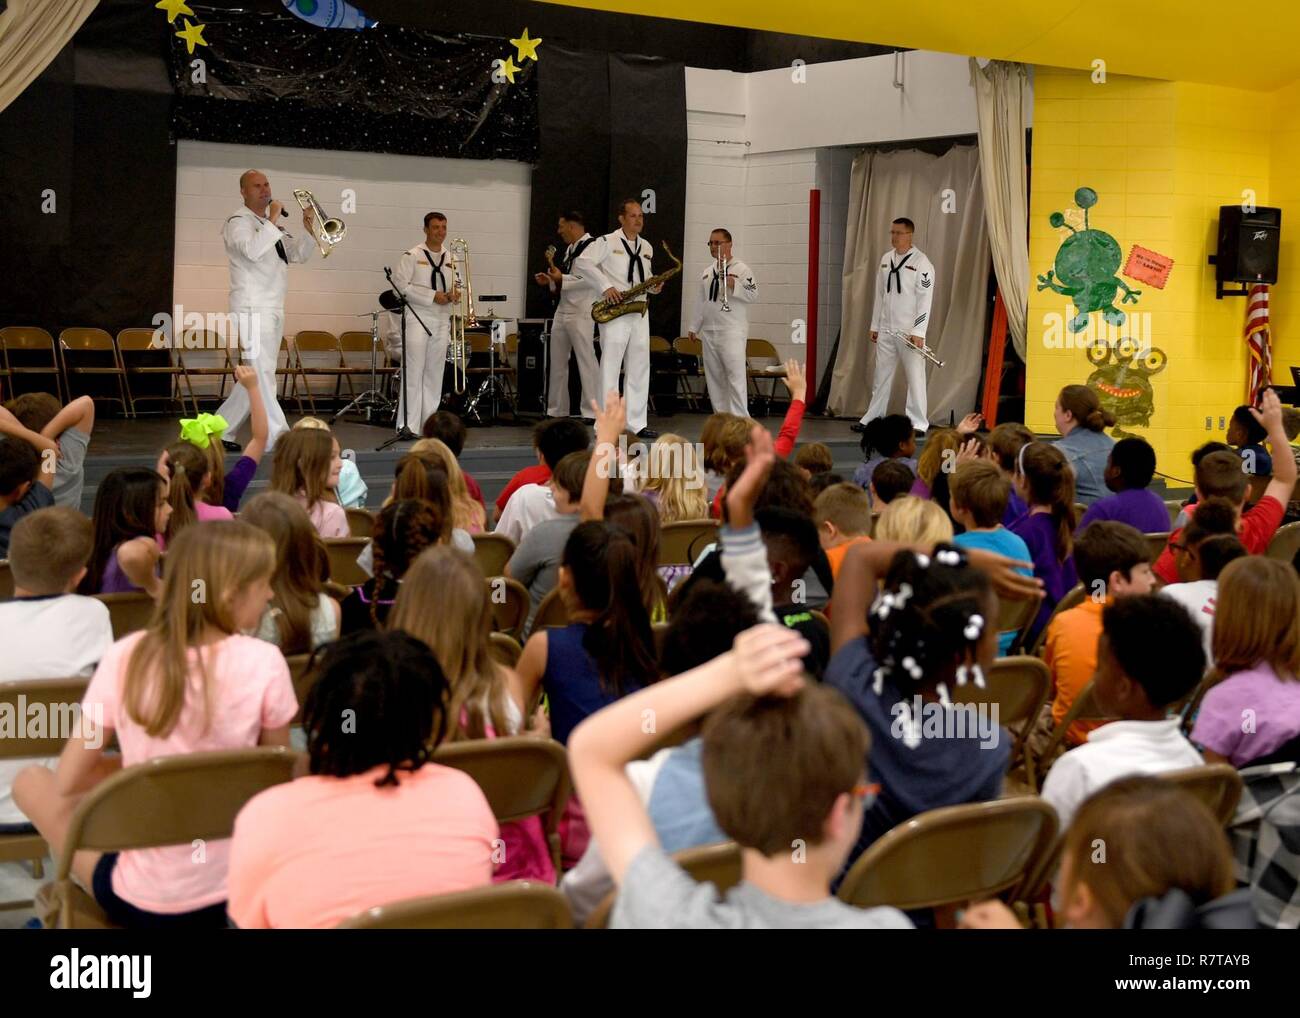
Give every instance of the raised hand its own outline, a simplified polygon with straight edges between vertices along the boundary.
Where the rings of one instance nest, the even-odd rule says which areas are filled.
[[[978,431],[983,421],[982,413],[973,412],[965,415],[960,423],[956,426],[956,430],[961,434],[972,434]]]
[[[798,632],[778,623],[768,623],[753,627],[739,634],[734,642],[734,653],[740,680],[745,691],[755,696],[792,696],[802,688],[804,667],[802,659],[810,650],[809,642]]]
[[[807,384],[802,366],[794,358],[785,362],[786,374],[782,381],[789,391],[792,400],[805,401]]]
[[[235,381],[246,389],[251,391],[256,385],[256,371],[250,364],[239,364],[234,369],[234,373]]]
[[[595,429],[597,446],[603,443],[616,444],[626,428],[627,414],[627,401],[615,390],[610,390],[605,399],[605,404],[603,410],[593,399],[592,406],[595,416]]]

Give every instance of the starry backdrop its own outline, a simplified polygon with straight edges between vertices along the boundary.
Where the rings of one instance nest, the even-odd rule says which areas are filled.
[[[364,31],[324,31],[286,14],[237,13],[202,7],[207,45],[188,55],[183,45],[167,48],[176,95],[171,126],[176,137],[207,141],[460,158],[501,159],[535,162],[538,156],[537,61],[525,60],[511,82],[493,82],[493,61],[515,54],[507,39],[437,33],[384,24]],[[206,81],[195,82],[191,61],[203,58]]]

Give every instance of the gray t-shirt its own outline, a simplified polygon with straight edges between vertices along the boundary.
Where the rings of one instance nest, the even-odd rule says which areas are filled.
[[[70,427],[61,433],[58,439],[60,454],[57,462],[52,488],[55,504],[80,510],[84,481],[84,464],[87,449],[91,436],[76,427]]]
[[[912,929],[914,924],[899,910],[887,907],[867,909],[855,908],[830,896],[816,903],[796,904],[778,900],[744,881],[732,889],[719,901],[715,885],[697,883],[657,845],[646,845],[631,862],[625,874],[611,914],[610,928],[702,929]]]
[[[573,513],[543,521],[527,531],[509,560],[508,567],[511,576],[528,588],[531,600],[529,622],[542,600],[557,584],[559,567],[567,540],[579,522],[579,514]]]

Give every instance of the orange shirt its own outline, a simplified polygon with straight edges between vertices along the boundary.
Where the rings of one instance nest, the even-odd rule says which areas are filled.
[[[833,580],[837,580],[841,566],[849,548],[856,544],[868,542],[872,539],[866,535],[861,535],[847,540],[839,545],[824,550],[830,565]]]
[[[1097,644],[1102,631],[1102,611],[1106,604],[1089,598],[1080,605],[1057,615],[1049,625],[1045,646],[1045,660],[1052,674],[1055,691],[1052,707],[1053,724],[1059,725],[1078,696],[1093,678],[1097,663]],[[1066,732],[1066,742],[1073,747],[1087,741],[1088,733],[1100,727],[1102,723],[1075,721]]]

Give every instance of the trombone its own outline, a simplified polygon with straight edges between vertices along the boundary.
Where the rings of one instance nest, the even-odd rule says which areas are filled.
[[[323,209],[311,191],[304,189],[294,189],[292,193],[303,211],[311,207],[314,215],[312,231],[323,258],[328,256],[336,245],[343,239],[346,233],[346,226],[341,219],[327,217]]]
[[[469,362],[469,349],[466,329],[477,327],[478,321],[474,311],[471,270],[469,259],[469,245],[464,238],[455,238],[447,245],[451,254],[455,281],[456,307],[452,313],[448,355],[453,367],[453,391],[458,395],[464,394],[467,388],[467,377]]]

